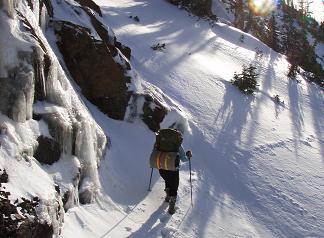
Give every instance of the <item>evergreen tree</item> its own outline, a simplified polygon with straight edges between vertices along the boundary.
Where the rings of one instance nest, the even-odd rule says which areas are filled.
[[[256,67],[251,64],[250,64],[248,68],[246,65],[243,65],[243,69],[241,74],[237,74],[235,71],[233,79],[231,82],[233,85],[237,86],[240,90],[246,94],[253,94],[256,90],[258,85],[256,80],[258,76],[258,75],[256,72]]]
[[[234,18],[235,16],[234,25],[235,27],[240,29],[243,30],[244,26],[244,5],[243,0],[236,0],[234,3],[233,10],[234,8]]]
[[[268,46],[275,50],[279,52],[279,41],[278,32],[275,14],[273,12],[270,18],[268,26],[269,30],[268,42]]]
[[[289,68],[288,75],[287,74],[288,78],[289,78],[293,80],[296,80],[297,75],[297,71],[298,67],[296,64],[291,64]]]
[[[317,38],[320,42],[324,43],[324,21],[322,22],[320,23],[322,24],[320,24],[317,36]]]

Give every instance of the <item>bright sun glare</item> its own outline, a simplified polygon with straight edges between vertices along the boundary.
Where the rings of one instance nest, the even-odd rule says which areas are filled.
[[[276,3],[276,1],[274,0],[249,0],[249,6],[252,11],[257,15],[268,15],[271,11],[275,9]]]

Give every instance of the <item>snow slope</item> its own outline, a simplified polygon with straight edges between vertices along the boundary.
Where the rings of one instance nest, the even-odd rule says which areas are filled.
[[[253,37],[224,24],[210,24],[162,0],[95,0],[102,8],[104,21],[111,27],[120,41],[132,49],[131,65],[146,84],[158,87],[178,105],[189,122],[185,135],[184,147],[193,149],[193,208],[190,203],[189,165],[182,164],[177,213],[171,217],[166,214],[167,205],[163,203],[163,184],[156,171],[154,172],[152,193],[147,191],[150,173],[148,160],[154,141],[154,134],[141,122],[128,123],[110,120],[88,103],[93,116],[111,139],[111,146],[100,168],[100,177],[102,192],[96,203],[70,209],[65,218],[62,237],[292,237],[324,237],[324,188],[323,171],[324,163],[323,92],[316,86],[306,82],[300,77],[300,83],[286,79],[288,64],[284,56],[278,54]],[[255,96],[247,97],[229,83],[235,71],[240,72],[243,64],[256,64],[259,75],[259,90]],[[153,51],[150,47],[157,43],[166,43],[166,48],[163,52]],[[277,104],[271,99],[278,94],[283,103]],[[139,16],[139,23],[128,17]],[[246,37],[243,43],[239,40],[242,34]],[[166,120],[163,126],[169,126]]]

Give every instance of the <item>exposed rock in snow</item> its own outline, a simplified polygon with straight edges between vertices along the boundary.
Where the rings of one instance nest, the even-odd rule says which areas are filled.
[[[193,13],[198,16],[202,17],[205,16],[209,16],[209,17],[213,15],[212,10],[212,0],[168,0],[169,2],[173,4],[178,5],[178,7],[183,7],[187,8]]]
[[[54,140],[50,138],[49,138],[42,135],[37,138],[38,146],[35,152],[34,156],[39,162],[47,164],[52,164],[57,161],[58,161],[61,155],[61,151],[58,143]]]
[[[93,2],[89,1],[79,1],[80,7],[71,2],[71,5],[54,4],[54,13],[63,17],[53,19],[53,26],[56,37],[56,42],[63,57],[66,65],[73,78],[77,83],[88,100],[100,108],[99,109],[113,119],[132,121],[128,117],[137,118],[141,118],[148,126],[151,130],[156,131],[160,128],[160,123],[162,122],[168,111],[159,101],[153,93],[148,90],[143,93],[139,86],[133,86],[140,83],[141,80],[132,69],[129,60],[131,57],[131,49],[117,41],[117,39],[109,27],[103,24],[100,17],[101,13]],[[90,17],[88,22],[78,20],[81,15]],[[140,108],[138,107],[139,101],[144,100]],[[66,16],[68,12],[72,14],[67,18]],[[72,48],[70,42],[75,42]],[[73,8],[74,12],[68,9]],[[95,14],[91,9],[100,15]]]
[[[148,126],[151,130],[155,132],[159,130],[160,128],[160,123],[161,123],[168,112],[167,108],[160,103],[157,99],[152,96],[148,94],[134,94],[132,97],[127,116],[127,121],[132,121],[133,119],[138,117],[142,119]]]
[[[67,22],[61,22],[57,21],[55,24],[55,32],[59,37],[58,45],[63,55],[67,66],[74,79],[82,89],[82,93],[92,102],[97,105],[100,109],[112,118],[123,120],[130,95],[128,91],[127,83],[130,83],[129,79],[125,76],[123,68],[114,61],[113,58],[117,53],[118,51],[112,52],[103,41],[93,40],[92,36],[87,28]],[[71,46],[70,42],[74,42],[73,46]]]

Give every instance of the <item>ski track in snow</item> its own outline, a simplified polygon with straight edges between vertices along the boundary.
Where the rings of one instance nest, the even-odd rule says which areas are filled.
[[[102,186],[102,195],[97,203],[75,208],[68,212],[62,237],[70,237],[77,234],[81,237],[305,237],[323,237],[324,211],[323,191],[324,141],[322,121],[323,117],[323,94],[319,93],[314,85],[308,84],[303,80],[299,83],[288,81],[286,75],[288,64],[283,56],[274,52],[253,37],[224,24],[210,24],[161,0],[146,1],[126,0],[95,0],[102,8],[104,21],[112,28],[121,42],[132,48],[131,64],[141,78],[160,89],[185,111],[189,119],[192,133],[185,136],[184,146],[193,150],[194,156],[192,162],[193,208],[190,203],[189,169],[187,163],[181,166],[177,211],[173,216],[167,215],[167,204],[163,202],[163,184],[156,170],[153,175],[151,192],[147,192],[149,177],[148,159],[154,142],[154,134],[141,122],[128,123],[110,120],[84,99],[93,116],[111,139],[111,146],[100,168],[100,179]],[[243,64],[255,64],[260,75],[258,92],[252,97],[245,96],[229,83],[235,71],[240,72]],[[160,53],[149,48],[157,43],[166,43],[166,49]],[[277,105],[271,98],[278,93],[283,103]],[[141,22],[136,22],[128,17],[138,15]],[[243,43],[238,40],[243,33],[246,38]]]

